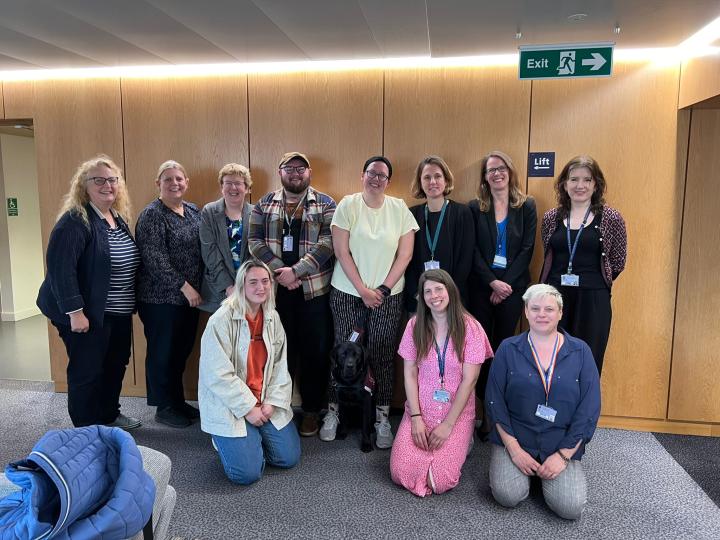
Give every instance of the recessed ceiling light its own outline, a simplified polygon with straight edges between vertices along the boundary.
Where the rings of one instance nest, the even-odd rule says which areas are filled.
[[[573,21],[571,22],[576,22],[585,20],[588,16],[586,13],[577,13],[569,16],[568,15],[568,20]]]

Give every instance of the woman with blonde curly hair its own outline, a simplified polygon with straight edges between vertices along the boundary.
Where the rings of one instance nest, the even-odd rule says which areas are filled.
[[[132,314],[135,310],[135,275],[140,262],[140,255],[127,224],[130,211],[130,204],[121,170],[108,156],[99,155],[79,165],[72,179],[47,247],[47,274],[39,292],[37,305],[57,329],[66,347],[69,359],[67,370],[68,398],[68,411],[74,427],[103,424],[130,430],[141,426],[140,421],[120,414],[119,395],[130,354]]]

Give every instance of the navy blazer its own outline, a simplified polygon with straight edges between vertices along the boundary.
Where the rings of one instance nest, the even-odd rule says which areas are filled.
[[[546,397],[543,384],[533,358],[527,336],[528,331],[519,335],[505,339],[497,350],[491,366],[486,390],[485,407],[491,422],[490,438],[493,443],[504,446],[495,426],[499,424],[508,434],[516,438],[523,449],[542,462],[550,455],[562,448],[572,448],[582,441],[572,459],[580,460],[584,452],[585,444],[593,437],[600,414],[601,406],[600,381],[596,365],[588,345],[583,341],[563,332],[565,340],[558,354],[547,404],[557,411],[555,422],[550,422],[534,415],[538,404],[545,404]]]
[[[533,255],[537,225],[537,214],[535,200],[529,196],[520,208],[508,207],[508,218],[506,238],[507,248],[507,266],[501,279],[508,284],[515,290],[523,291],[530,282],[530,275],[529,266]],[[487,212],[480,211],[478,199],[476,199],[468,203],[474,219],[476,244],[473,271],[482,281],[486,285],[498,278],[491,267],[496,253],[497,231],[494,209],[492,204]]]
[[[45,279],[40,288],[36,304],[43,314],[56,324],[70,325],[70,319],[67,313],[82,309],[92,326],[102,327],[110,283],[111,263],[106,221],[100,218],[94,209],[88,204],[86,208],[89,224],[85,223],[77,213],[70,211],[62,215],[51,232],[46,255],[47,271]],[[120,217],[116,215],[116,223],[133,239],[127,224]]]

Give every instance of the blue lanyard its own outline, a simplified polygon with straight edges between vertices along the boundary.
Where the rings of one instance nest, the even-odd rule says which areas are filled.
[[[593,206],[589,206],[585,214],[581,225],[578,231],[575,241],[571,245],[570,224],[570,212],[568,212],[566,232],[567,234],[567,241],[569,254],[568,269],[568,274],[572,274],[572,263],[580,238],[585,226],[592,207]]]
[[[426,204],[424,212],[425,216],[425,228],[426,238],[431,254],[431,260],[434,260],[434,254],[438,241],[441,228],[443,222],[446,209],[449,201],[445,200],[439,218],[437,227],[434,234],[434,238],[431,243],[429,229],[428,212],[428,205]]]
[[[444,381],[445,363],[446,355],[450,337],[449,332],[448,333],[444,343],[442,355],[436,340],[434,338],[434,344],[436,351],[438,359],[439,372],[441,381],[441,386],[445,387],[444,386]]]
[[[543,370],[540,361],[540,357],[535,348],[529,333],[528,331],[528,341],[530,345],[533,358],[537,368],[542,378],[543,385],[546,396],[546,407],[548,402],[550,389],[552,382],[552,377],[554,370],[558,353],[558,344],[560,335],[558,334],[556,338],[551,357],[547,370]]]
[[[508,218],[506,217],[504,221],[506,225],[503,227],[502,234],[500,232],[500,228],[498,222],[496,222],[497,249],[495,253],[501,253],[502,244],[507,232],[507,222]],[[502,223],[504,222],[499,222]]]

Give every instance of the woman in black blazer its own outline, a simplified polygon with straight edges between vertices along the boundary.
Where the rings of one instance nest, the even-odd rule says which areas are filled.
[[[533,253],[537,223],[537,214],[534,200],[520,191],[517,172],[509,156],[501,151],[492,151],[481,160],[481,176],[477,198],[469,203],[475,226],[476,245],[470,291],[470,312],[481,323],[495,351],[503,340],[514,335],[523,307],[522,295],[530,282],[529,267]],[[476,389],[478,396],[483,400],[491,361],[485,361]]]
[[[405,308],[412,313],[416,312],[418,280],[421,274],[435,265],[449,273],[458,287],[464,307],[469,307],[468,282],[472,266],[475,241],[472,216],[466,205],[447,199],[454,186],[453,175],[445,161],[437,156],[428,156],[418,164],[415,176],[410,187],[412,195],[417,199],[426,199],[426,203],[409,208],[420,228],[415,234],[413,255],[405,274]]]

